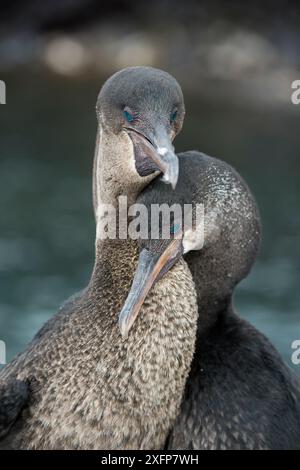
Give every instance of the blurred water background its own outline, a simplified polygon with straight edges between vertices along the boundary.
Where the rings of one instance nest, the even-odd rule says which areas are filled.
[[[250,275],[237,289],[236,302],[239,312],[269,337],[290,365],[300,373],[300,366],[291,364],[292,342],[300,337],[300,260],[299,239],[300,107],[291,103],[291,82],[300,78],[299,33],[299,10],[295,2],[278,2],[279,6],[270,10],[261,2],[243,8],[236,2],[210,2],[209,6],[191,1],[136,2],[135,6],[122,1],[102,4],[85,0],[44,2],[26,1],[3,2],[0,23],[0,79],[6,81],[8,103],[0,107],[0,339],[6,342],[8,360],[24,348],[35,333],[67,297],[84,287],[90,276],[94,255],[94,223],[92,207],[91,176],[96,129],[95,102],[102,83],[113,72],[128,65],[144,64],[160,67],[175,75],[182,85],[186,103],[186,118],[183,130],[175,143],[177,151],[197,149],[230,162],[248,182],[257,199],[263,221],[263,242],[257,262]]]

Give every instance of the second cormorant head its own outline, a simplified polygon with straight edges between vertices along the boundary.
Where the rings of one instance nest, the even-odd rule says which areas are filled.
[[[187,152],[179,155],[180,172],[176,191],[172,191],[158,180],[151,183],[138,198],[138,203],[145,205],[149,216],[149,233],[147,239],[140,238],[140,254],[138,266],[130,292],[120,315],[119,323],[122,334],[126,335],[131,327],[150,289],[176,262],[184,254],[192,274],[196,287],[199,312],[199,332],[206,330],[210,325],[214,323],[219,312],[231,302],[234,289],[237,283],[247,275],[256,257],[260,239],[260,221],[257,206],[249,189],[244,181],[231,166],[222,161],[197,152]],[[171,221],[168,235],[167,231],[163,232],[164,224],[168,225],[168,220],[159,219],[159,232],[157,237],[153,230],[153,208],[164,205],[170,209]],[[191,214],[191,218],[186,217],[185,207]],[[175,212],[176,207],[182,208],[181,213]]]

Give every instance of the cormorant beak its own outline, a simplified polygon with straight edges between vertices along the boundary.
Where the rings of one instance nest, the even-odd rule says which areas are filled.
[[[119,316],[119,325],[122,336],[126,338],[128,333],[137,317],[147,295],[158,279],[170,269],[182,253],[182,244],[181,239],[172,239],[170,243],[162,254],[154,254],[147,249],[143,249],[140,254],[137,269],[135,273],[131,289]]]
[[[174,152],[174,148],[170,138],[163,125],[159,125],[152,131],[145,131],[141,132],[131,127],[126,127],[125,130],[129,135],[133,143],[137,170],[141,176],[145,176],[156,171],[162,172],[164,181],[169,184],[175,189],[178,178],[179,168],[178,157]]]

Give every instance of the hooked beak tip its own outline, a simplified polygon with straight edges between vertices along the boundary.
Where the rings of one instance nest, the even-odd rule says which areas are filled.
[[[157,151],[160,156],[165,156],[167,154],[168,150],[166,147],[159,147],[158,146]]]
[[[132,129],[127,129],[126,132],[128,132],[138,155],[140,154],[145,155],[151,159],[152,159],[156,167],[156,171],[160,171],[163,176],[163,182],[170,184],[174,190],[178,181],[179,167],[178,158],[174,151],[174,148],[170,139],[164,132],[160,137],[152,138],[138,132]]]
[[[166,184],[171,184],[172,188],[175,189],[178,180],[179,168],[179,164],[177,155],[175,154],[173,145],[169,138],[165,137],[160,137],[162,138],[156,140],[156,151],[160,159],[160,165],[159,165],[161,169],[163,174],[162,179]]]
[[[164,173],[162,177],[162,179],[165,183],[170,184],[171,184],[173,190],[175,189],[177,184],[179,172],[178,158],[174,153],[174,156],[170,162],[169,163],[167,169]]]
[[[123,309],[120,314],[118,323],[120,332],[123,340],[127,339],[129,330],[126,320],[126,319],[128,316],[128,312],[127,312]]]

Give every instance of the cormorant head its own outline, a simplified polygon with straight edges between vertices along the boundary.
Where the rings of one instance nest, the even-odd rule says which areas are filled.
[[[110,155],[115,154],[117,159],[110,162],[119,172],[119,178],[126,178],[135,184],[135,186],[148,184],[150,180],[160,173],[164,174],[163,179],[175,188],[178,177],[178,159],[174,152],[172,141],[181,129],[184,117],[184,103],[181,89],[175,78],[163,71],[149,67],[140,66],[127,68],[116,73],[106,81],[100,92],[96,106],[99,125],[99,131],[107,137],[99,144],[108,148],[111,144]],[[125,180],[123,185],[127,185]]]
[[[248,274],[255,260],[260,241],[260,218],[254,198],[243,179],[226,163],[196,152],[188,152],[180,155],[180,172],[176,192],[155,179],[139,196],[138,203],[145,204],[149,211],[151,206],[166,204],[170,209],[176,205],[182,208],[181,217],[171,217],[170,232],[162,232],[163,224],[159,221],[159,237],[153,237],[153,219],[150,220],[149,235],[147,239],[140,238],[140,252],[139,261],[130,292],[120,313],[119,324],[122,335],[127,335],[148,293],[156,282],[166,274],[183,254],[192,273],[197,293],[199,310],[202,314],[199,324],[199,331],[215,321],[216,314],[230,302],[235,285]],[[192,217],[183,218],[185,205],[191,205]]]

